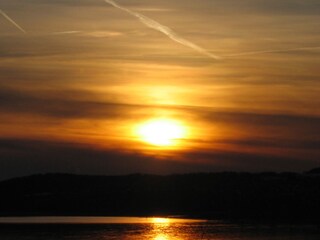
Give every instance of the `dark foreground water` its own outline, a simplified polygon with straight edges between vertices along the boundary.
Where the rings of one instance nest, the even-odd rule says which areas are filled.
[[[197,221],[185,219],[144,218],[115,218],[111,217],[103,218],[77,217],[47,217],[43,218],[0,218],[0,239],[5,240],[111,240],[202,240],[210,239],[215,240],[316,240],[320,240],[320,231],[318,226],[312,225],[247,225],[242,225],[226,223],[218,221]]]

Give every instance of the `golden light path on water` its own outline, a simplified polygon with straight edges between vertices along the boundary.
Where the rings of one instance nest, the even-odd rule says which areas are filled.
[[[166,218],[153,218],[152,221],[154,223],[153,228],[154,239],[152,240],[167,240],[172,239],[167,232],[167,228],[169,227],[171,222],[170,219]]]
[[[168,240],[168,238],[164,235],[159,235],[155,237],[154,240]]]
[[[76,216],[36,216],[34,217],[0,217],[0,223],[25,224],[152,224],[155,226],[168,226],[174,223],[187,223],[200,222],[204,222],[205,220],[190,219],[176,218],[149,217],[98,217],[80,216],[74,217]]]
[[[174,227],[176,224],[197,223],[205,222],[205,220],[186,219],[168,218],[152,218],[150,219],[153,224],[153,225],[152,229],[150,233],[151,237],[152,240],[181,240],[185,238],[182,238],[181,233],[179,234],[175,231],[172,230],[177,228]]]
[[[132,235],[128,232],[129,239],[136,240],[140,240],[142,236],[143,239],[154,240],[181,240],[185,238],[177,238],[178,232],[175,231],[173,227],[177,224],[185,224],[205,222],[205,220],[186,219],[178,218],[149,217],[81,217],[74,217],[64,216],[56,217],[49,216],[45,217],[39,216],[41,217],[0,217],[0,224],[26,224],[30,226],[33,225],[37,226],[42,224],[57,225],[77,225],[81,226],[88,225],[102,225],[116,224],[117,226],[122,225],[137,225],[145,226],[150,225],[147,227],[142,227],[147,230],[141,235]]]
[[[41,225],[51,225],[54,230],[54,226],[58,226],[62,229],[64,228],[68,229],[69,226],[76,230],[74,234],[84,238],[77,238],[83,240],[114,239],[123,239],[124,235],[129,240],[139,240],[143,239],[150,240],[187,240],[184,234],[190,234],[188,231],[185,233],[186,226],[207,222],[206,220],[187,219],[179,218],[149,217],[85,217],[73,216],[75,217],[67,216],[40,216],[36,217],[0,217],[0,224],[25,225],[31,228],[34,226],[38,228]],[[91,225],[96,230],[100,228],[101,232],[98,231],[84,237],[83,237],[80,229],[91,229]],[[48,239],[57,239],[48,237]],[[86,237],[90,235],[90,239]],[[80,228],[75,228],[77,226]]]

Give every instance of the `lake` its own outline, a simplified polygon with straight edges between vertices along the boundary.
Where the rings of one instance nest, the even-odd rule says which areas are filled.
[[[281,240],[320,240],[320,231],[318,227],[314,225],[278,225],[246,224],[233,224],[220,221],[195,220],[191,219],[167,218],[150,218],[128,217],[12,217],[8,218],[0,218],[0,239],[3,240],[202,240]]]

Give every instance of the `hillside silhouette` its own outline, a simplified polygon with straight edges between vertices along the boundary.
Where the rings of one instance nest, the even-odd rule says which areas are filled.
[[[219,218],[228,219],[246,219],[276,221],[282,220],[299,222],[314,221],[319,222],[320,206],[320,175],[314,174],[280,173],[233,173],[206,173],[164,176],[139,174],[123,176],[90,176],[63,174],[45,174],[13,179],[0,182],[0,212],[1,216],[69,215],[138,216],[181,215],[189,217]]]
[[[315,168],[307,172],[307,174],[320,174],[320,166],[319,168]]]

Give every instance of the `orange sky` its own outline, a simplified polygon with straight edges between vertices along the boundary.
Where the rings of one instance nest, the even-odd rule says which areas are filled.
[[[89,1],[53,0],[30,1],[2,0],[0,7],[4,14],[0,15],[0,160],[5,178],[30,173],[55,171],[100,174],[119,174],[137,172],[164,173],[178,172],[236,170],[247,171],[304,171],[319,164],[320,119],[319,98],[320,5],[316,0],[297,1],[227,0],[175,1],[117,0],[118,8],[102,0]],[[189,132],[174,147],[155,146],[145,142],[133,130],[139,125],[154,119],[171,119],[184,125]]]

